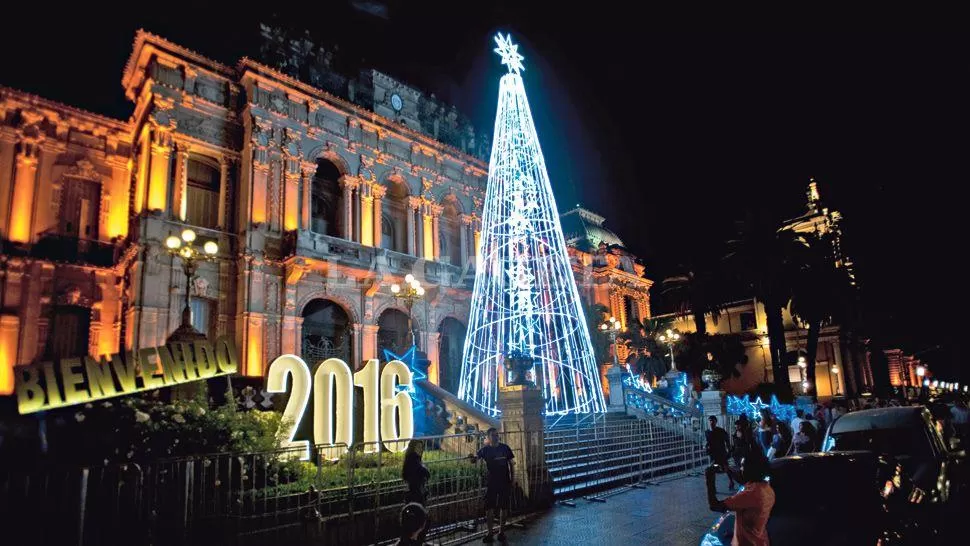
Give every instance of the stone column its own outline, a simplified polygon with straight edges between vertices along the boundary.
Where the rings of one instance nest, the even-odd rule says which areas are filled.
[[[422,251],[421,256],[428,261],[436,259],[435,242],[432,223],[433,216],[430,203],[426,203],[421,207],[422,215]]]
[[[167,201],[170,181],[171,145],[171,135],[168,129],[157,127],[152,130],[151,159],[148,192],[148,210],[160,210],[167,213],[169,205]]]
[[[18,316],[13,314],[2,314],[0,318],[0,395],[12,394],[14,389],[14,368],[18,363],[18,359],[20,320]]]
[[[707,426],[706,418],[712,416],[717,417],[719,426],[723,426],[726,422],[726,417],[725,392],[717,390],[705,390],[701,392],[700,398],[705,418],[704,426]]]
[[[230,159],[223,155],[219,157],[220,167],[220,183],[218,209],[217,228],[222,229],[229,229],[231,222],[228,216],[228,211],[231,210],[228,203],[229,191],[229,177]]]
[[[415,197],[408,197],[407,202],[407,210],[406,214],[407,220],[407,251],[409,255],[417,256],[416,233],[415,219],[420,203],[420,199]]]
[[[366,324],[360,325],[361,333],[361,362],[365,362],[372,358],[378,358],[377,353],[377,341],[378,325],[371,325]]]
[[[342,205],[343,229],[343,237],[347,240],[353,240],[354,229],[353,220],[353,210],[354,206],[353,199],[353,191],[358,185],[357,181],[351,177],[347,176],[341,176],[339,181],[343,194]]]
[[[382,246],[382,199],[386,193],[386,187],[374,183],[371,189],[371,194],[373,198],[373,246],[379,248]]]
[[[185,221],[187,217],[187,207],[188,203],[187,192],[187,187],[189,152],[189,147],[188,143],[176,142],[175,180],[174,187],[174,198],[173,202],[176,209],[178,220]]]
[[[371,183],[364,182],[360,186],[358,191],[359,195],[360,224],[359,229],[360,236],[359,241],[362,245],[369,246],[374,246],[374,199],[371,192],[372,187]]]
[[[282,163],[283,167],[283,231],[294,231],[298,229],[301,215],[300,206],[300,164],[298,158],[286,157]]]
[[[514,454],[514,487],[520,488],[530,508],[540,508],[550,505],[553,500],[552,484],[545,461],[543,409],[545,402],[540,388],[535,387],[512,386],[499,389],[498,406],[501,411],[501,425],[505,443],[511,448]]]
[[[463,267],[467,264],[470,254],[468,242],[468,234],[473,218],[472,216],[464,214],[460,216],[459,228],[460,242],[460,251],[461,263],[456,265]]]
[[[300,229],[305,231],[310,229],[311,217],[312,212],[311,195],[313,177],[316,170],[316,163],[303,162],[301,166],[302,178],[300,213]]]
[[[623,388],[623,378],[625,374],[619,366],[611,365],[607,371],[606,375],[609,387],[608,412],[626,413],[625,395]]]
[[[425,337],[424,350],[429,361],[427,375],[429,381],[440,386],[440,332],[428,332]]]
[[[482,258],[480,254],[481,250],[481,226],[480,222],[477,218],[474,223],[473,240],[473,251],[475,258],[475,265],[477,270],[480,266],[480,262]]]
[[[440,218],[443,208],[442,206],[434,204],[430,204],[429,207],[431,213],[432,233],[433,255],[433,260],[440,260],[441,256],[440,251]]]
[[[258,146],[254,146],[253,150],[252,165],[252,178],[250,196],[250,214],[249,223],[254,224],[265,224],[268,216],[267,203],[267,188],[269,176],[269,164],[267,161],[267,151],[265,147]]]
[[[13,193],[8,232],[8,238],[13,242],[26,243],[30,241],[33,235],[32,231],[35,187],[38,162],[38,146],[36,142],[24,140],[21,144],[21,149],[16,158]]]

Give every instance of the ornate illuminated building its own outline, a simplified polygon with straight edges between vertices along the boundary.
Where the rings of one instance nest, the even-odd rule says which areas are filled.
[[[770,355],[768,351],[767,320],[763,303],[753,297],[725,304],[716,324],[710,314],[706,316],[708,332],[714,334],[739,334],[746,349],[747,364],[739,368],[741,377],[725,379],[721,384],[723,389],[733,394],[749,392],[760,383],[773,381]],[[874,382],[868,356],[864,348],[850,343],[847,335],[838,324],[828,324],[821,327],[816,354],[816,387],[818,396],[826,398],[871,390]],[[838,211],[830,210],[822,204],[816,181],[811,178],[807,193],[807,210],[805,214],[784,222],[781,229],[791,229],[799,233],[830,236],[836,266],[846,268],[851,280],[855,284],[851,261],[844,255],[841,246],[841,215]],[[807,328],[792,316],[786,307],[782,310],[789,378],[797,395],[803,393],[800,386],[805,378],[805,369],[798,364],[806,353],[808,334]],[[672,320],[675,328],[683,332],[693,332],[696,328],[690,315],[670,314],[654,317]]]
[[[326,62],[306,74],[274,68],[245,57],[231,67],[140,30],[121,80],[134,111],[127,121],[111,119],[4,87],[0,93],[0,394],[12,391],[12,365],[86,354],[98,355],[163,344],[179,324],[185,290],[191,290],[193,326],[210,336],[234,335],[241,348],[241,371],[247,376],[262,377],[271,358],[284,353],[301,354],[310,361],[333,355],[355,363],[382,355],[381,348],[402,349],[407,339],[406,307],[391,295],[390,286],[412,272],[428,290],[413,310],[419,344],[431,360],[429,378],[455,393],[468,314],[487,167],[481,157],[489,150],[464,118],[438,100],[372,69],[349,78],[326,71]],[[620,247],[596,244],[570,250],[583,297],[608,305],[618,317],[650,314],[643,269]],[[196,279],[188,287],[178,259],[165,252],[165,238],[193,228],[200,241],[217,241],[220,259],[200,264]]]
[[[582,299],[589,305],[598,304],[604,306],[610,314],[618,319],[623,329],[628,330],[651,316],[650,297],[649,290],[654,282],[644,277],[645,268],[634,255],[627,250],[622,240],[613,232],[604,226],[605,218],[584,208],[578,206],[562,214],[561,223]],[[617,344],[618,355],[621,361],[625,360],[627,348],[625,344]]]

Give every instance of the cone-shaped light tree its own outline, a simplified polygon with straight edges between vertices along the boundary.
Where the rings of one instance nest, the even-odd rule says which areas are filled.
[[[547,414],[605,412],[605,404],[590,336],[570,264],[551,187],[520,72],[523,58],[508,36],[497,35],[497,50],[509,72],[501,78],[479,252],[480,260],[475,279],[468,334],[465,341],[459,397],[488,413],[497,415],[497,395],[506,357],[534,361],[534,380],[545,392]]]

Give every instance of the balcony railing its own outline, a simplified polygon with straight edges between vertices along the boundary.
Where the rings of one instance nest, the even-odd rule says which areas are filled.
[[[471,289],[474,277],[474,271],[445,263],[427,260],[387,249],[373,247],[335,237],[307,231],[287,233],[284,238],[283,251],[284,256],[297,256],[323,260],[369,271],[378,271],[401,276],[410,273],[427,283]]]
[[[56,262],[90,265],[101,267],[110,267],[117,263],[124,245],[119,243],[102,242],[97,240],[83,239],[78,237],[51,233],[41,235],[39,240],[32,244],[13,244],[5,241],[0,247],[3,253],[12,256],[21,256]]]

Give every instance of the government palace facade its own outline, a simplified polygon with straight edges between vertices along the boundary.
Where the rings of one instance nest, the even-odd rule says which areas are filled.
[[[333,355],[358,365],[388,349],[401,352],[407,340],[407,310],[389,287],[412,273],[427,290],[412,310],[420,346],[430,359],[429,380],[456,391],[472,287],[487,174],[488,144],[455,109],[374,69],[347,77],[327,71],[324,62],[306,76],[245,58],[229,67],[150,33],[139,31],[121,81],[134,110],[126,121],[113,119],[0,86],[0,395],[13,391],[13,366],[70,356],[99,355],[162,345],[179,325],[186,290],[192,295],[192,325],[209,336],[233,335],[241,349],[241,372],[248,377],[262,378],[271,359],[290,352],[314,362]],[[578,207],[561,216],[576,277],[587,305],[602,304],[625,325],[650,316],[650,285],[643,268],[595,213]],[[188,228],[198,233],[197,246],[212,240],[218,244],[217,259],[201,263],[194,279],[187,283],[179,258],[168,253],[164,240]]]

